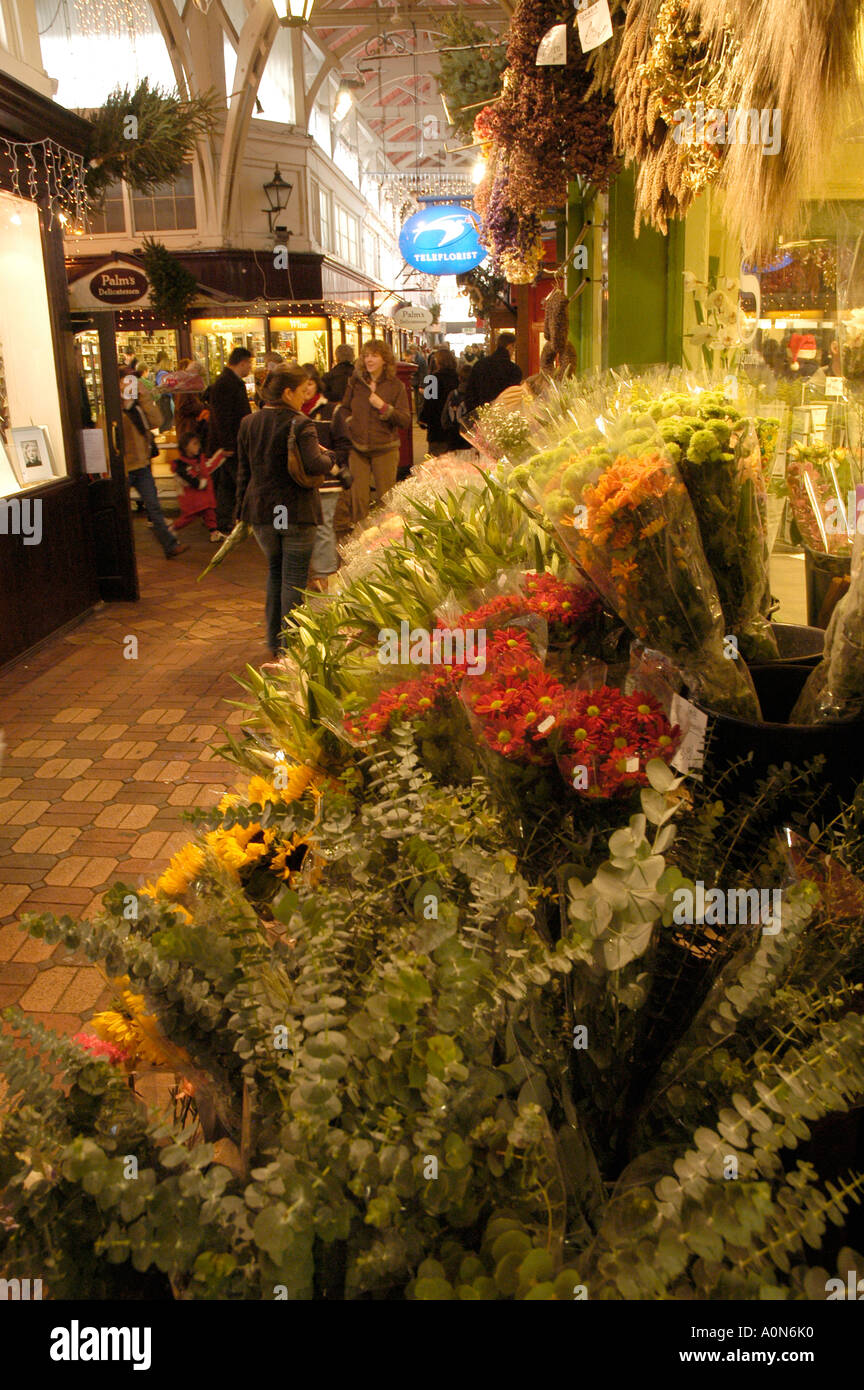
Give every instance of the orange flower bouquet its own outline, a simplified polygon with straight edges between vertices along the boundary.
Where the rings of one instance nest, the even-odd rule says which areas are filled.
[[[568,550],[608,603],[638,638],[667,656],[676,664],[694,696],[720,711],[748,719],[760,718],[758,701],[746,666],[733,647],[724,642],[724,623],[717,588],[703,551],[697,519],[684,484],[658,433],[653,440],[647,431],[624,430],[617,445],[610,436],[615,428],[606,422],[602,446],[596,444],[564,461],[559,486],[568,495],[567,509],[552,508],[552,517]],[[539,490],[542,504],[549,505],[543,490]]]

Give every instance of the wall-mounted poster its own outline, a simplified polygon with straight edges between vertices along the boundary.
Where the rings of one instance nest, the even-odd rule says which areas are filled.
[[[20,483],[24,488],[38,483],[50,481],[57,476],[47,428],[43,426],[32,426],[13,428],[11,432],[14,449],[13,464]]]

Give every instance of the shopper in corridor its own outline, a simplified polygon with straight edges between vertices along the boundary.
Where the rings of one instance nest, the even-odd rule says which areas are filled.
[[[498,337],[496,348],[491,354],[479,360],[474,367],[466,392],[466,413],[470,413],[485,404],[492,402],[507,388],[519,384],[523,377],[522,371],[513,360],[516,339],[512,332],[503,332]]]
[[[188,546],[180,543],[166,521],[159,502],[151,464],[151,459],[159,454],[151,432],[160,425],[160,412],[148,389],[137,377],[137,372],[131,363],[119,368],[121,395],[123,402],[122,422],[123,454],[128,481],[140,497],[156,538],[162,547],[167,559],[171,559],[187,550]]]
[[[369,513],[371,482],[374,477],[377,502],[381,500],[396,482],[400,445],[399,430],[409,428],[411,420],[410,405],[405,387],[397,377],[393,352],[385,342],[374,339],[363,345],[361,362],[349,381],[343,403],[346,415],[350,417],[348,429],[352,445],[349,464],[354,480],[352,494],[354,522],[362,520]]]
[[[282,366],[272,371],[260,388],[263,408],[240,423],[237,444],[236,518],[249,523],[268,562],[266,616],[269,647],[275,658],[280,654],[285,618],[302,599],[319,525],[323,519],[317,488],[301,487],[288,472],[288,448],[296,447],[307,474],[321,476],[338,472],[330,455],[321,449],[314,423],[301,413],[310,380],[301,367]]]
[[[231,352],[226,367],[210,388],[208,401],[210,414],[207,448],[212,453],[224,449],[225,458],[216,476],[217,529],[225,535],[231,530],[237,483],[237,447],[238,433],[242,420],[252,412],[244,381],[252,372],[254,361],[252,353],[247,348],[237,347]]]

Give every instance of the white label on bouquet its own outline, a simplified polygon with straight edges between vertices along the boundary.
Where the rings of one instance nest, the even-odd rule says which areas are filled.
[[[577,12],[576,16],[582,52],[588,52],[612,38],[613,32],[608,0],[595,0],[595,3]]]
[[[844,381],[842,377],[827,376],[825,383],[825,395],[828,397],[843,397]]]
[[[738,378],[733,373],[724,377],[723,389],[725,397],[730,400],[737,400],[738,396]]]
[[[682,774],[703,768],[704,759],[704,743],[707,726],[707,716],[692,703],[677,694],[673,694],[670,705],[669,720],[672,725],[678,725],[682,732],[681,744],[672,761],[672,766]]]
[[[535,63],[537,65],[562,65],[567,63],[567,25],[563,23],[554,26],[544,35],[538,46]]]

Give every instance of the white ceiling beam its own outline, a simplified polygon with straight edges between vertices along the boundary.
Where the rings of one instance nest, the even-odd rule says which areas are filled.
[[[394,19],[392,10],[381,9],[377,12],[388,26],[391,33],[411,33],[415,23],[419,32],[441,32],[437,26],[456,7],[450,5],[434,7],[419,7],[413,6],[400,8],[398,21]],[[355,27],[364,21],[359,16],[365,17],[377,13],[372,7],[366,7],[330,9],[325,5],[318,5],[313,9],[311,27],[316,30],[345,29]],[[459,8],[459,15],[473,21],[491,25],[503,23],[509,18],[509,13],[498,6],[465,5]]]
[[[271,0],[257,0],[241,31],[234,85],[222,147],[219,174],[220,227],[223,236],[228,237],[239,181],[239,174],[260,83],[280,26]]]

